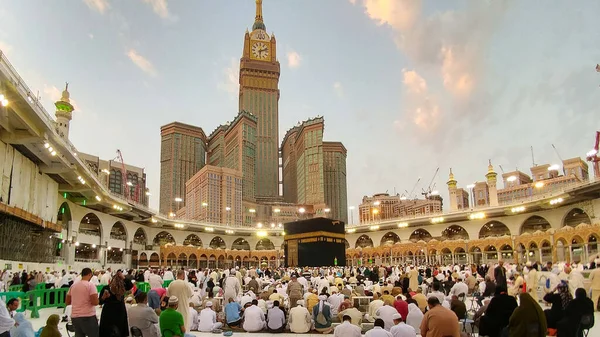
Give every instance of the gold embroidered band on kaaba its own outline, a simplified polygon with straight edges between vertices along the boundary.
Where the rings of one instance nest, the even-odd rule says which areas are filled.
[[[345,239],[345,234],[341,233],[335,233],[323,231],[317,231],[315,232],[310,232],[306,233],[294,234],[285,235],[284,240],[303,239],[312,238],[323,237],[332,238]],[[303,242],[307,242],[305,241],[303,240]]]

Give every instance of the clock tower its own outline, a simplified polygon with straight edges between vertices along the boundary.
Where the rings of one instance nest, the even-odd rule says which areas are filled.
[[[269,35],[266,30],[262,14],[262,0],[256,0],[256,16],[251,32],[246,31],[244,39],[243,53],[240,61],[239,90],[239,109],[249,112],[257,117],[256,142],[256,168],[255,189],[256,197],[271,198],[279,198],[279,162],[278,111],[280,66],[276,56],[276,42],[274,34]]]

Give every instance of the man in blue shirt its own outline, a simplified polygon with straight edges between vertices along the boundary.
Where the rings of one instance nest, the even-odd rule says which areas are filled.
[[[233,327],[237,327],[241,325],[242,319],[239,313],[243,310],[239,303],[235,302],[233,298],[229,298],[229,303],[225,305],[224,309],[228,326]]]

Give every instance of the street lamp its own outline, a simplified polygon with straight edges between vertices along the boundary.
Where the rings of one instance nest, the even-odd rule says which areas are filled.
[[[324,211],[326,213],[330,213],[331,209],[329,208],[325,208]]]
[[[298,211],[300,214],[304,214],[306,212],[305,208],[302,208],[302,207],[298,209]]]
[[[466,188],[471,190],[471,208],[473,208],[475,207],[475,203],[474,190],[475,184],[470,184],[466,186]]]
[[[174,200],[176,201],[174,202],[181,202],[184,200],[182,198],[178,197],[177,196]]]

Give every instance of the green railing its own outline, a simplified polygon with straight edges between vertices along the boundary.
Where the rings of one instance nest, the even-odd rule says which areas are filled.
[[[31,318],[39,318],[39,309],[50,308],[56,308],[65,307],[66,298],[69,288],[56,288],[58,289],[38,290],[30,291],[25,294],[29,297],[31,302],[28,307],[31,311]]]
[[[35,288],[35,290],[46,290],[46,283],[38,283]]]
[[[168,288],[169,284],[174,280],[165,280],[163,284],[163,288],[166,288],[164,289]]]
[[[146,293],[149,292],[150,288],[150,286],[148,282],[137,282],[135,284],[138,290],[139,290]]]
[[[15,298],[19,298],[20,300],[20,306],[17,310],[17,312],[24,312],[27,308],[28,303],[29,305],[29,301],[27,298],[25,293],[18,291],[10,291],[8,292],[0,292],[0,299],[6,304],[10,299]]]
[[[9,286],[8,291],[11,292],[21,292],[23,287],[23,285],[19,285],[21,284],[17,285],[13,285]]]

